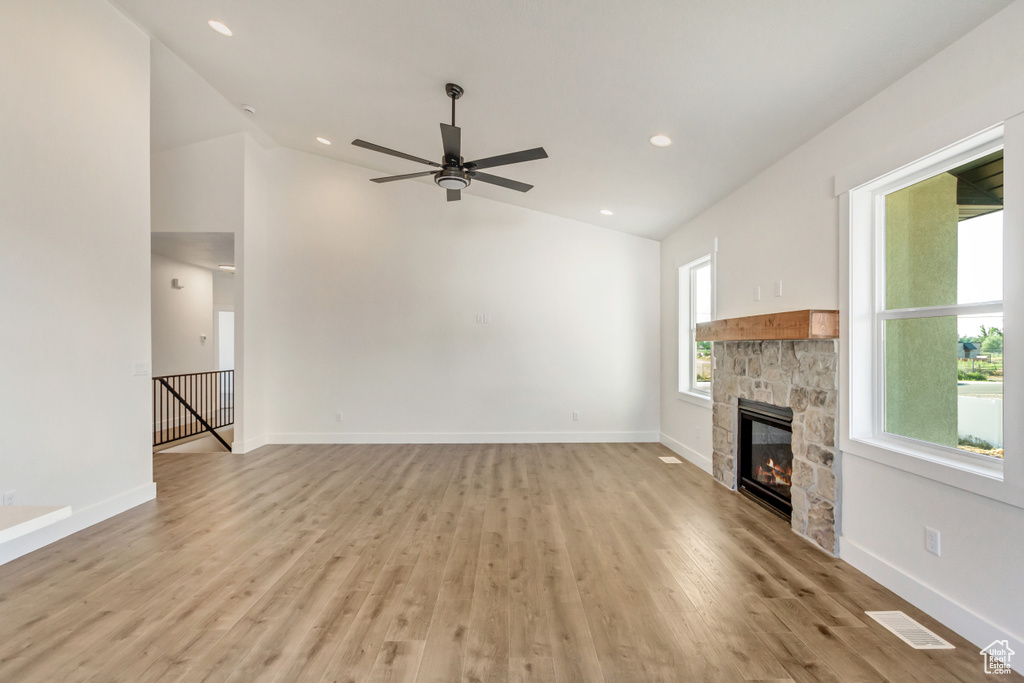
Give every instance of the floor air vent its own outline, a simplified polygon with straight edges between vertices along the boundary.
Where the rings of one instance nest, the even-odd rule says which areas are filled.
[[[682,463],[679,459],[672,456],[660,456],[660,458],[663,462],[671,464],[676,463]]]
[[[902,640],[916,649],[955,649],[955,647],[911,618],[901,611],[868,611],[864,612]]]

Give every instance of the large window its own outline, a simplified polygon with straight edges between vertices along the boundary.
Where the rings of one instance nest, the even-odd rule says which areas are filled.
[[[841,418],[841,443],[843,450],[1014,504],[1024,505],[1021,484],[1024,468],[1015,448],[1022,430],[1012,421],[1004,423],[1004,415],[1015,415],[1014,406],[1004,406],[1004,368],[1009,365],[1006,396],[1012,405],[1022,387],[1016,373],[1016,321],[1020,320],[1021,280],[1013,258],[1023,245],[1015,203],[1021,180],[1011,172],[1007,177],[1009,209],[1004,213],[1003,156],[1013,158],[1020,143],[1005,144],[1000,125],[861,185],[837,176],[837,192],[846,183],[848,216],[844,265],[848,287],[842,296],[844,343],[840,348],[848,397]],[[1010,347],[1004,346],[1004,330],[1010,333]]]
[[[1003,458],[1003,300],[1002,275],[1003,251],[1003,151],[999,149],[877,197],[883,231],[877,271],[884,274],[876,327],[881,342],[882,426],[886,434],[915,439],[984,457]]]
[[[713,316],[714,289],[713,266],[713,253],[709,253],[679,267],[679,390],[681,394],[710,400],[711,375],[712,371],[711,342],[696,341],[696,324],[711,321]]]

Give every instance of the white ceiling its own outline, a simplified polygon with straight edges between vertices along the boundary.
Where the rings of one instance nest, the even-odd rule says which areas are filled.
[[[234,265],[234,233],[164,232],[153,232],[151,236],[151,249],[152,253],[171,259],[218,271],[220,265]]]
[[[453,0],[304,0],[300,3],[247,0],[113,0],[121,9],[175,54],[154,52],[154,146],[171,145],[240,125],[221,111],[199,127],[184,105],[200,95],[171,69],[176,54],[234,106],[250,103],[258,112],[247,126],[269,142],[366,166],[368,176],[426,170],[424,166],[350,146],[355,137],[440,162],[439,122],[450,120],[450,105],[442,87],[451,80],[467,89],[457,108],[466,160],[543,145],[551,158],[490,171],[537,186],[526,195],[476,182],[463,195],[465,202],[482,196],[659,240],[1011,2],[1006,0],[648,0],[457,2]],[[224,21],[235,35],[225,39],[206,26],[209,19]],[[663,150],[647,141],[656,132],[669,135],[675,144]],[[367,192],[403,192],[401,183],[367,186]],[[331,148],[314,142],[317,135],[333,140]],[[600,216],[602,207],[615,211],[614,217]]]

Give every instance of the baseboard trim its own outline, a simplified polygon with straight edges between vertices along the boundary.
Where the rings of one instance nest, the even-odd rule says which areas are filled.
[[[1008,639],[1011,649],[1024,653],[1024,638],[986,619],[875,555],[848,538],[840,537],[840,558],[936,619],[971,642],[980,649],[987,646],[995,640]],[[979,656],[979,669],[982,662]]]
[[[78,510],[72,510],[71,516],[30,533],[18,537],[0,545],[0,566],[52,543],[156,498],[156,484],[152,482],[120,494],[101,502]]]
[[[660,443],[710,475],[713,473],[712,464],[712,460],[685,445],[664,433],[660,433]]]
[[[497,443],[631,443],[640,442],[649,443],[658,441],[658,432],[491,432],[487,433],[280,433],[267,435],[266,443],[287,445],[296,444],[405,444],[454,443],[476,444]]]
[[[232,454],[245,454],[273,442],[268,439],[267,434],[250,439],[244,441],[244,442],[236,440],[232,443]]]

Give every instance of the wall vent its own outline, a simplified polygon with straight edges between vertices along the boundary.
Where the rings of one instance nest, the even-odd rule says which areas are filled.
[[[866,614],[902,640],[916,649],[955,649],[955,647],[911,618],[901,611],[867,611]]]

